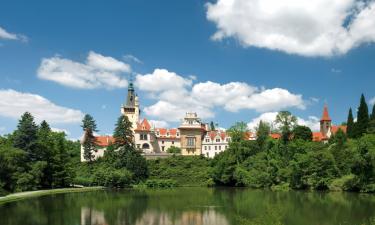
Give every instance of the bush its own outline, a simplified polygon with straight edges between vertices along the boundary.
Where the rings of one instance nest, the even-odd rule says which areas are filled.
[[[359,189],[359,178],[353,174],[350,174],[333,180],[329,186],[329,190],[334,191],[358,191]]]
[[[145,182],[145,186],[148,188],[172,188],[177,186],[177,182],[171,179],[150,179],[152,180],[148,180]]]

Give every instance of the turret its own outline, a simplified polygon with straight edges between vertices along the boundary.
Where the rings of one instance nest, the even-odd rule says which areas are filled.
[[[328,112],[328,108],[326,104],[324,107],[324,108],[321,120],[320,121],[320,132],[322,133],[323,137],[328,138],[331,136],[331,123],[332,121],[330,117]]]

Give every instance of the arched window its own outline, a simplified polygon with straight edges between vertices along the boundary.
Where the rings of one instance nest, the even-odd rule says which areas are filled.
[[[144,143],[142,146],[142,149],[149,149],[150,147],[148,143]]]

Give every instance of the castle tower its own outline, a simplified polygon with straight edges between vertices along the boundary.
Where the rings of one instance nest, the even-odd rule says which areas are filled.
[[[320,132],[322,133],[323,137],[328,138],[331,136],[331,123],[332,121],[330,117],[328,112],[328,108],[325,104],[322,117],[320,121]]]
[[[202,154],[202,150],[201,148],[202,144],[202,140],[205,134],[206,130],[206,126],[200,120],[197,115],[197,113],[186,113],[186,115],[182,122],[182,123],[179,128],[181,141],[181,154],[184,155],[200,155]]]
[[[121,113],[126,116],[127,116],[129,120],[132,124],[132,128],[133,132],[137,127],[137,123],[139,122],[140,113],[138,96],[135,93],[134,86],[131,80],[128,87],[128,91],[126,103],[122,105],[121,109]]]

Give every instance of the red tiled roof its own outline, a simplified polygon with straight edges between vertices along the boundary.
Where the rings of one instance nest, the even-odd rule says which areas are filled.
[[[220,136],[221,140],[225,140],[225,137],[226,139],[229,135],[229,134],[223,131],[210,131],[206,134],[211,138],[209,139],[214,140],[218,134]]]
[[[159,138],[178,138],[177,135],[178,129],[174,128],[169,129],[163,128],[155,128],[156,132],[159,132],[158,137]],[[169,133],[169,136],[166,134]]]
[[[151,126],[148,121],[147,119],[143,119],[143,120],[140,124],[138,121],[137,125],[137,129],[136,127],[135,131],[149,131],[151,130]]]
[[[313,132],[313,141],[318,142],[323,141],[321,140],[326,140],[327,138],[323,136],[324,135],[320,132]]]
[[[112,143],[114,143],[114,138],[111,136],[96,136],[95,139],[98,146],[102,147],[106,147],[110,145]]]
[[[341,129],[345,134],[347,131],[347,126],[345,125],[337,126],[333,125],[332,124],[331,129],[332,134],[336,134],[339,129]]]
[[[277,133],[271,133],[270,136],[271,138],[276,139],[280,139],[281,138],[281,134]]]
[[[324,107],[323,114],[321,120],[322,121],[331,121],[331,119],[328,112],[328,108],[326,104]]]

